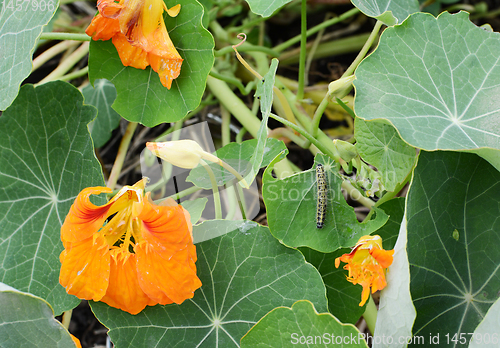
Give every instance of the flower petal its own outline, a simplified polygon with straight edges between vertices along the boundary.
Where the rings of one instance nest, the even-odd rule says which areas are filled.
[[[113,307],[118,308],[135,315],[144,309],[148,305],[157,304],[149,298],[140,287],[137,278],[136,259],[136,255],[133,254],[126,258],[117,260],[114,258],[111,259],[110,273],[109,280],[109,285],[105,295],[101,300],[103,302]]]
[[[130,66],[135,68],[144,70],[149,64],[147,52],[141,48],[132,45],[123,34],[119,33],[112,38],[112,42],[116,48],[122,63],[125,66]]]
[[[200,287],[201,283],[196,274],[196,269],[195,265],[196,255],[195,246],[192,244],[183,250],[178,251],[172,255],[166,252],[160,253],[151,248],[148,251],[147,244],[141,244],[136,248],[138,273],[139,284],[146,294],[152,299],[162,305],[174,302],[180,304],[185,300],[194,296],[194,291]]]
[[[189,226],[191,224],[184,213],[184,209],[180,206],[158,206],[152,203],[149,194],[144,201],[144,206],[140,217],[143,222],[143,232],[141,241],[136,247],[137,262],[139,283],[141,287],[149,297],[161,304],[174,302],[181,303],[188,298],[192,298],[196,289],[200,287],[201,283],[196,274],[196,249],[193,243]]]
[[[113,203],[113,200],[102,206],[97,206],[90,202],[89,196],[94,194],[97,195],[103,193],[109,193],[113,191],[106,187],[90,187],[81,191],[75,200],[61,228],[61,240],[69,242],[76,242],[86,240],[99,230],[102,226],[108,215],[108,211]]]
[[[78,338],[77,339],[74,335],[70,334],[71,339],[72,339],[75,344],[77,348],[82,348],[82,346]]]
[[[118,33],[120,29],[118,20],[105,18],[99,13],[92,21],[88,28],[85,30],[86,34],[90,36],[95,40],[108,40]]]
[[[95,238],[91,237],[85,240],[73,243],[67,243],[67,248],[61,253],[60,258],[62,264],[59,279],[61,285],[66,288],[67,293],[76,296],[81,299],[99,301],[105,294],[108,286],[110,267],[110,257],[108,247],[104,237],[100,236]]]

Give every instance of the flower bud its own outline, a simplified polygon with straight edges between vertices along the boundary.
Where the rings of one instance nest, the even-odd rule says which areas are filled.
[[[159,142],[155,143],[151,142],[146,143],[146,147],[154,154],[158,157],[180,168],[191,169],[196,167],[205,153],[199,144],[192,140],[177,140],[179,141]]]

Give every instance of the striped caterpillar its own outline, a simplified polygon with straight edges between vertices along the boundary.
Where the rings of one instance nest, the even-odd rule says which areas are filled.
[[[317,204],[316,221],[318,229],[322,228],[324,224],[326,215],[327,199],[327,186],[324,167],[322,164],[318,163],[316,167],[317,194]]]

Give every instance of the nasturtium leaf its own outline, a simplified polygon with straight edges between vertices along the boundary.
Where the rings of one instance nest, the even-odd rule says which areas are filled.
[[[329,313],[317,313],[313,304],[308,301],[299,301],[293,304],[291,308],[283,307],[276,308],[260,320],[241,340],[241,348],[265,348],[288,347],[302,346],[313,347],[368,347],[363,336],[353,324],[343,324],[339,320]]]
[[[216,151],[215,155],[222,160],[231,166],[244,177],[251,171],[252,165],[252,156],[256,151],[256,147],[258,143],[257,139],[250,139],[239,144],[232,142]],[[280,159],[283,159],[287,151],[285,144],[281,141],[273,138],[268,138],[263,149],[263,156],[258,168],[265,167],[278,155],[282,152]],[[197,186],[206,189],[211,189],[212,186],[206,170],[203,166],[200,165],[191,171],[186,180],[191,182]],[[219,186],[223,185],[234,179],[235,176],[218,164],[209,162],[207,163],[213,171],[216,179]]]
[[[487,162],[476,155],[457,152],[424,152],[420,153],[418,162],[407,198],[407,221],[408,241],[407,248],[411,279],[410,288],[417,315],[413,330],[414,335],[427,337],[438,334],[451,336],[472,333],[483,318],[490,307],[498,298],[498,291],[500,287],[500,249],[497,247],[500,243],[499,209],[500,205],[500,173]],[[467,346],[462,344],[455,345],[451,340],[442,342],[440,346]]]
[[[500,299],[497,299],[495,303],[489,309],[484,318],[475,330],[472,337],[468,336],[470,340],[469,348],[482,348],[486,347],[490,348],[499,347],[500,335],[499,329],[500,327]]]
[[[394,127],[383,123],[374,121],[368,122],[360,118],[356,118],[355,123],[355,128],[356,148],[362,159],[366,162],[376,167],[381,175],[381,180],[387,191],[394,191],[397,185],[403,182],[411,171],[416,161],[416,150],[403,141],[401,139]]]
[[[163,122],[172,122],[180,120],[191,110],[195,109],[199,104],[205,88],[207,76],[213,64],[214,59],[213,52],[214,43],[212,35],[202,26],[203,7],[195,0],[184,0],[178,17],[172,18],[165,14],[164,18],[169,35],[180,55],[184,59],[179,77],[173,81],[170,91],[161,84],[158,74],[148,67],[144,70],[123,66],[116,50],[111,41],[92,41],[90,46],[89,63],[89,77],[92,84],[98,78],[105,78],[115,85],[118,94],[113,107],[121,116],[129,121],[139,122],[151,128]],[[169,8],[179,3],[175,0],[165,0]]]
[[[349,253],[351,250],[347,248],[343,248],[331,253],[322,253],[309,248],[302,247],[298,249],[303,253],[306,260],[318,269],[321,275],[327,291],[328,304],[329,312],[342,322],[355,324],[365,311],[366,305],[360,307],[359,304],[361,298],[362,286],[353,284],[347,281],[348,272],[344,270],[342,265],[335,269],[335,259],[341,256],[345,253]]]
[[[374,340],[373,348],[383,348],[387,347],[396,348],[405,348],[412,335],[412,329],[416,314],[410,293],[410,273],[407,252],[407,239],[406,216],[403,216],[400,221],[399,235],[394,249],[393,262],[387,270],[386,275],[387,286],[381,292],[374,337],[383,339]]]
[[[293,0],[246,0],[249,5],[252,12],[259,15],[263,17],[268,17],[272,15],[276,10]]]
[[[250,159],[251,167],[250,172],[246,175],[245,180],[250,184],[255,179],[262,162],[266,147],[268,132],[268,121],[272,106],[273,98],[273,90],[276,72],[278,65],[278,60],[273,58],[269,70],[265,75],[263,81],[258,81],[255,96],[260,98],[260,106],[262,117],[261,125],[257,133],[257,143],[255,150]]]
[[[405,204],[405,197],[397,197],[383,203],[378,207],[382,210],[389,216],[387,223],[375,232],[382,238],[383,244],[383,249],[388,250],[393,249],[396,243],[400,229],[401,222],[404,214]]]
[[[26,293],[14,291],[0,291],[0,326],[0,346],[3,348],[13,347],[11,348],[26,347],[49,348],[57,347],[66,348],[74,348],[75,344],[72,339],[68,331],[63,327],[61,323],[54,318],[54,313],[48,303],[42,299],[33,295]]]
[[[217,229],[224,230],[230,225],[233,231],[220,237],[196,244],[198,259],[196,263],[197,273],[203,285],[192,297],[180,305],[175,304],[163,306],[148,307],[138,315],[132,315],[101,303],[91,303],[92,308],[98,319],[110,329],[109,334],[116,347],[208,347],[238,347],[241,338],[257,321],[274,308],[280,306],[289,306],[301,299],[308,299],[322,312],[327,310],[325,288],[320,275],[314,267],[305,261],[303,255],[297,250],[287,248],[274,239],[267,228],[250,221],[240,221],[241,229],[236,221],[215,220],[206,222],[194,227],[193,234],[198,235],[198,229]]]
[[[354,246],[361,236],[371,234],[385,224],[388,217],[382,210],[375,208],[374,219],[361,223],[358,222],[354,209],[347,204],[341,191],[342,179],[336,175],[332,165],[325,156],[319,155],[315,162],[324,164],[327,180],[328,192],[325,224],[320,230],[316,226],[316,218],[317,202],[315,166],[311,169],[291,176],[281,180],[272,177],[271,172],[274,165],[269,165],[263,174],[263,186],[262,191],[267,213],[268,224],[272,234],[285,245],[292,247],[298,247],[305,246],[321,252],[332,252],[340,248]]]
[[[471,150],[483,156],[483,152],[495,150],[496,156],[489,155],[486,159],[500,169],[500,105],[498,82],[500,78],[500,34],[486,31],[469,22],[468,13],[462,12],[453,15],[446,12],[436,18],[430,14],[420,13],[413,14],[402,24],[386,29],[381,36],[377,49],[369,56],[363,60],[357,69],[354,84],[356,89],[355,106],[356,115],[364,119],[386,119],[394,125],[404,141],[413,146],[428,150]]]
[[[0,110],[4,110],[11,104],[18,94],[20,84],[28,77],[32,70],[32,57],[36,44],[36,42],[42,31],[42,29],[50,20],[54,14],[58,6],[58,1],[48,0],[44,2],[45,6],[42,9],[39,2],[25,1],[5,0],[0,3],[0,50],[1,54],[0,65]]]
[[[44,299],[49,302],[57,315],[76,306],[79,302],[78,298],[66,294],[65,290],[59,283],[59,255],[63,248],[60,238],[60,228],[75,198],[83,188],[93,186],[103,186],[102,170],[94,154],[94,150],[87,125],[96,115],[95,107],[84,105],[81,93],[73,86],[64,82],[51,82],[36,88],[31,85],[24,85],[14,103],[0,116],[0,212],[0,220],[2,224],[0,232],[0,277],[1,281],[19,290],[31,293]],[[102,202],[98,198],[94,203]]]
[[[104,79],[94,80],[94,88],[90,84],[82,89],[82,93],[85,99],[85,103],[96,107],[98,111],[97,116],[89,125],[89,129],[96,148],[103,146],[111,137],[112,131],[118,127],[121,117],[116,111],[110,107],[116,98],[116,89],[110,82]]]
[[[193,225],[197,223],[201,217],[206,205],[208,201],[207,197],[202,197],[194,200],[182,202],[182,206],[189,212],[190,216],[191,222]]]
[[[401,22],[411,14],[419,11],[419,5],[418,0],[351,0],[352,3],[362,12],[366,15],[378,19],[388,26],[391,26]]]

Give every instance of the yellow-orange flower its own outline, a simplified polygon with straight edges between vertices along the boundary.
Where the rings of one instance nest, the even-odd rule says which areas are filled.
[[[99,12],[86,30],[87,35],[91,36],[95,40],[107,40],[111,39],[118,52],[123,65],[143,69],[150,65],[154,71],[158,73],[161,83],[170,90],[173,80],[179,76],[183,60],[177,51],[169,37],[163,18],[163,10],[167,11],[170,16],[174,17],[180,12],[180,4],[168,9],[162,0],[121,0],[117,2],[110,0],[99,0],[97,4]]]
[[[361,237],[351,252],[335,259],[335,267],[338,268],[341,261],[347,263],[343,268],[349,271],[347,280],[355,284],[360,284],[363,288],[361,301],[358,306],[363,306],[369,297],[370,289],[373,293],[384,288],[387,284],[385,278],[385,269],[391,265],[393,261],[394,250],[385,251],[382,247],[382,240],[380,236],[376,235],[372,236],[365,236]]]
[[[172,200],[159,206],[152,202],[149,194],[143,195],[146,178],[131,186],[124,186],[106,205],[96,206],[89,201],[92,194],[111,193],[111,189],[104,187],[93,187],[82,190],[76,199],[61,228],[61,238],[65,249],[60,256],[61,263],[60,282],[67,292],[82,299],[101,301],[136,315],[148,305],[182,303],[185,299],[192,298],[196,289],[200,287],[201,283],[196,274],[196,252],[192,237],[192,227],[188,212]]]

